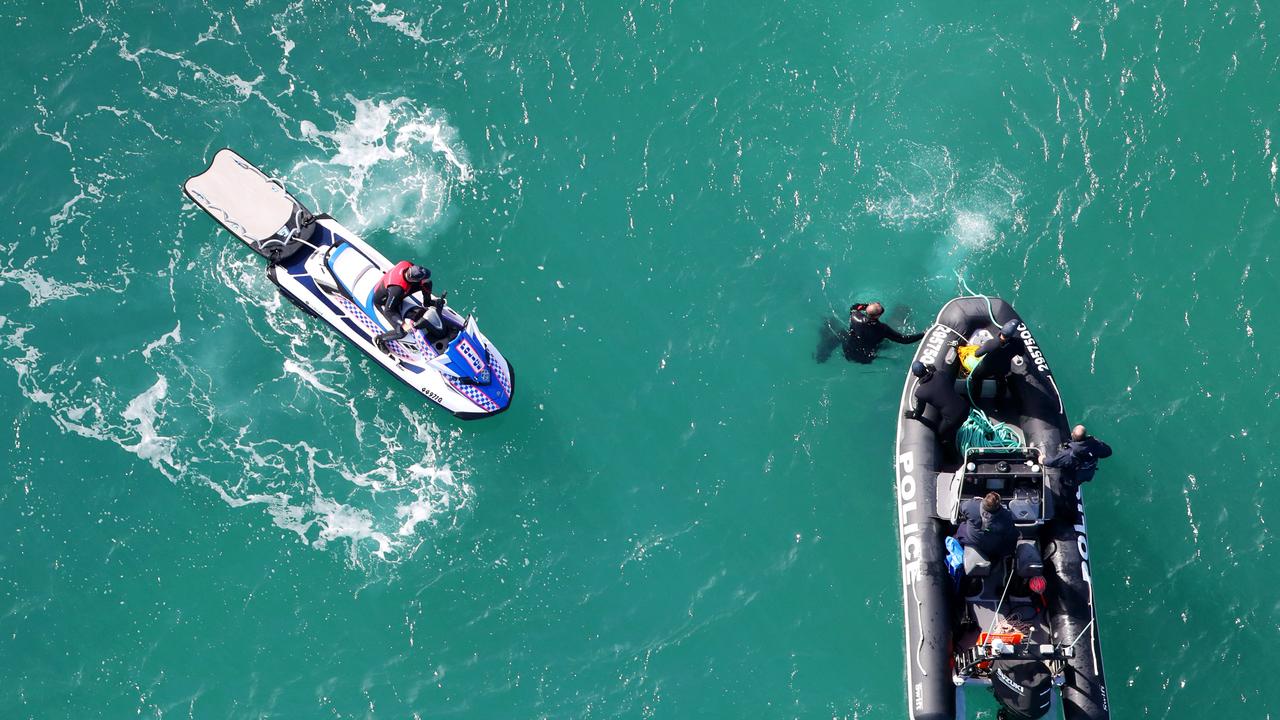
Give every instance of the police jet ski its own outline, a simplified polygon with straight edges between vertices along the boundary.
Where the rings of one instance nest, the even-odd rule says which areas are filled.
[[[403,339],[387,342],[388,353],[376,348],[373,338],[392,328],[389,320],[374,307],[372,295],[391,262],[357,235],[326,214],[313,214],[286,190],[281,180],[269,177],[229,148],[217,152],[207,170],[186,180],[183,192],[224,228],[268,261],[267,275],[285,297],[304,312],[327,323],[384,368],[419,393],[462,419],[487,417],[508,409],[513,391],[513,372],[507,360],[480,330],[473,316],[464,317],[435,297],[419,301],[414,295],[404,299],[404,315],[421,322]]]
[[[943,307],[912,358],[935,370],[934,382],[950,382],[990,417],[983,424],[999,433],[964,436],[955,448],[944,448],[934,430],[937,410],[929,406],[923,422],[902,417],[903,411],[914,410],[916,377],[908,372],[899,410],[896,452],[897,496],[904,604],[907,704],[911,720],[953,720],[967,718],[964,689],[978,685],[991,689],[1003,720],[1031,720],[1048,716],[1070,720],[1107,720],[1110,716],[1089,565],[1088,543],[1082,492],[1043,464],[1070,434],[1062,400],[1046,359],[1028,328],[1009,304],[999,299],[972,296],[953,299]],[[1011,320],[1016,320],[1023,350],[1013,361],[1009,400],[993,403],[994,380],[969,387],[963,378],[966,355]],[[977,514],[979,499],[991,492],[998,492],[1017,532],[1016,549],[1003,557],[988,557],[978,547],[962,545],[955,537],[965,511]],[[999,435],[994,447],[983,442]]]

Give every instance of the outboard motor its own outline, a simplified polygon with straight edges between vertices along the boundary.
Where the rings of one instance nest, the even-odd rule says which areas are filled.
[[[1044,663],[1037,660],[1021,660],[997,663],[991,673],[992,691],[1000,706],[998,720],[1036,720],[1045,716],[1051,705],[1052,679],[1050,672]]]

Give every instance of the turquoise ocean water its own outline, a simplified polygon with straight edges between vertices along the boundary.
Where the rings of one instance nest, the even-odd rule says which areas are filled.
[[[819,326],[857,300],[881,299],[914,330],[959,289],[957,271],[976,288],[1009,298],[1032,324],[1066,397],[1068,413],[1117,448],[1087,493],[1092,567],[1115,718],[1277,718],[1280,700],[1266,674],[1280,662],[1275,540],[1278,336],[1275,220],[1280,209],[1280,11],[1252,1],[1010,3],[898,2],[385,2],[23,3],[0,3],[5,121],[0,139],[0,405],[4,411],[0,497],[0,718],[904,718],[892,441],[907,348],[890,347],[873,366],[813,361]],[[422,259],[457,306],[471,309],[518,371],[514,408],[498,418],[463,424],[425,403],[275,295],[259,260],[185,201],[178,186],[222,146],[232,146],[395,257]]]

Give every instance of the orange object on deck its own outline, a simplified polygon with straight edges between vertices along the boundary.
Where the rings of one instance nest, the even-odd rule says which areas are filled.
[[[1024,636],[1022,632],[1000,633],[993,633],[989,634],[984,632],[979,634],[977,643],[979,646],[988,644],[990,642],[997,639],[1009,645],[1016,645],[1022,642]]]

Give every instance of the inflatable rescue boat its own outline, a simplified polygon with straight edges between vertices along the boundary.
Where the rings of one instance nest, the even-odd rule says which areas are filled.
[[[460,315],[438,298],[407,297],[404,303],[405,316],[424,321],[402,340],[387,342],[385,352],[376,346],[373,338],[391,328],[389,320],[373,305],[373,295],[383,274],[393,266],[387,258],[328,215],[312,213],[288,192],[281,181],[268,176],[228,148],[217,152],[207,170],[186,180],[183,192],[224,228],[268,261],[267,275],[282,294],[303,312],[328,324],[386,370],[432,402],[466,420],[494,415],[508,409],[513,391],[513,371],[505,358],[481,331],[473,317]]]
[[[1106,720],[1110,716],[1095,609],[1083,498],[1080,489],[1043,464],[1070,436],[1063,403],[1049,366],[1027,325],[1006,301],[969,295],[946,303],[912,358],[934,369],[933,381],[946,381],[978,408],[960,434],[978,442],[943,443],[934,431],[939,419],[931,405],[920,420],[903,414],[915,410],[916,376],[909,372],[900,403],[896,448],[897,504],[904,611],[907,708],[912,720],[953,720],[966,717],[965,688],[984,685],[996,697],[1000,719],[1027,720],[1049,716],[1075,720]],[[955,538],[966,508],[993,491],[999,494],[1016,527],[1016,548],[1001,557],[988,557],[975,546],[964,546]],[[1013,359],[1008,398],[994,402],[994,380],[969,387],[965,365],[973,347],[993,337],[1011,320],[1017,322],[1021,353]],[[975,416],[981,419],[979,432],[971,432]],[[1004,442],[983,443],[996,436],[997,429]]]

